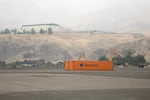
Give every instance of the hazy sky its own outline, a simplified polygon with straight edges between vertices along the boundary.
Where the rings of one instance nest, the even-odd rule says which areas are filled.
[[[132,18],[136,19],[131,16],[137,16],[137,20],[139,15],[140,21],[145,18],[149,21],[145,24],[150,25],[149,17],[150,13],[150,0],[0,0],[0,29],[8,27],[9,28],[19,27],[24,24],[30,24],[51,23],[56,23],[65,26],[75,27],[80,26],[84,26],[89,27],[91,26],[87,24],[93,24],[93,29],[105,30],[112,31],[110,30],[115,31],[114,27],[111,27],[111,25],[116,24],[122,19],[130,20],[131,23]],[[103,21],[104,18],[104,22],[103,24],[104,26],[97,24],[101,22],[97,22],[99,21]],[[121,22],[121,24],[126,25],[126,20],[125,22]],[[119,26],[115,26],[116,29]],[[145,16],[141,16],[141,14],[143,15]]]

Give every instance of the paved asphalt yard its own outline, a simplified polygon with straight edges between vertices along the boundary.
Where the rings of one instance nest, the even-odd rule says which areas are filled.
[[[65,71],[62,69],[38,69],[34,70],[34,69],[30,70],[28,69],[22,70],[24,69],[10,70],[0,70],[0,100],[150,100],[150,68],[126,68],[122,69],[116,69],[113,71],[69,71]]]

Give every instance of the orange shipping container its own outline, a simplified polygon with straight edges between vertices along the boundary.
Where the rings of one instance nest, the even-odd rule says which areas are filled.
[[[95,71],[93,70],[98,71],[98,70],[101,71],[99,70],[104,71],[112,71],[113,69],[113,62],[111,61],[65,61],[65,70],[73,70],[71,71],[78,70],[84,70]]]

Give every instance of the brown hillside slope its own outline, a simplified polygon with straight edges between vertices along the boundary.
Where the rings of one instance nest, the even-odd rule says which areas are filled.
[[[38,35],[40,34],[34,35],[0,35],[0,60],[13,61],[19,60],[23,60],[29,58],[37,58],[46,60],[71,59],[76,59],[78,58],[80,53],[84,51],[88,59],[96,59],[97,57],[96,55],[94,58],[94,54],[91,58],[92,53],[101,48],[112,47],[116,45],[118,45],[122,43],[127,43],[135,41],[140,38],[144,38],[146,36],[139,34],[141,35],[134,34],[136,35],[130,34],[124,34],[100,33],[56,33],[58,34],[48,35]],[[95,54],[98,55],[100,54]]]

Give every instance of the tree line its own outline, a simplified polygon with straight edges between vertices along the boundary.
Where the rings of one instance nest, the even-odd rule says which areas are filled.
[[[0,34],[12,34],[10,33],[17,34],[36,34],[37,33],[44,34],[48,33],[49,34],[53,34],[52,28],[47,28],[49,29],[45,30],[41,28],[39,32],[35,32],[37,31],[33,28],[29,31],[23,30],[22,32],[17,30],[18,29],[9,29],[7,28],[5,29],[1,31],[0,30]]]
[[[127,54],[128,55],[126,55],[123,57],[119,55],[114,56],[113,59],[112,58],[114,64],[117,65],[123,65],[127,64],[130,65],[137,66],[141,64],[146,64],[147,63],[144,57],[144,56],[139,54],[135,56]],[[100,56],[98,60],[107,60],[109,59],[105,56]]]

